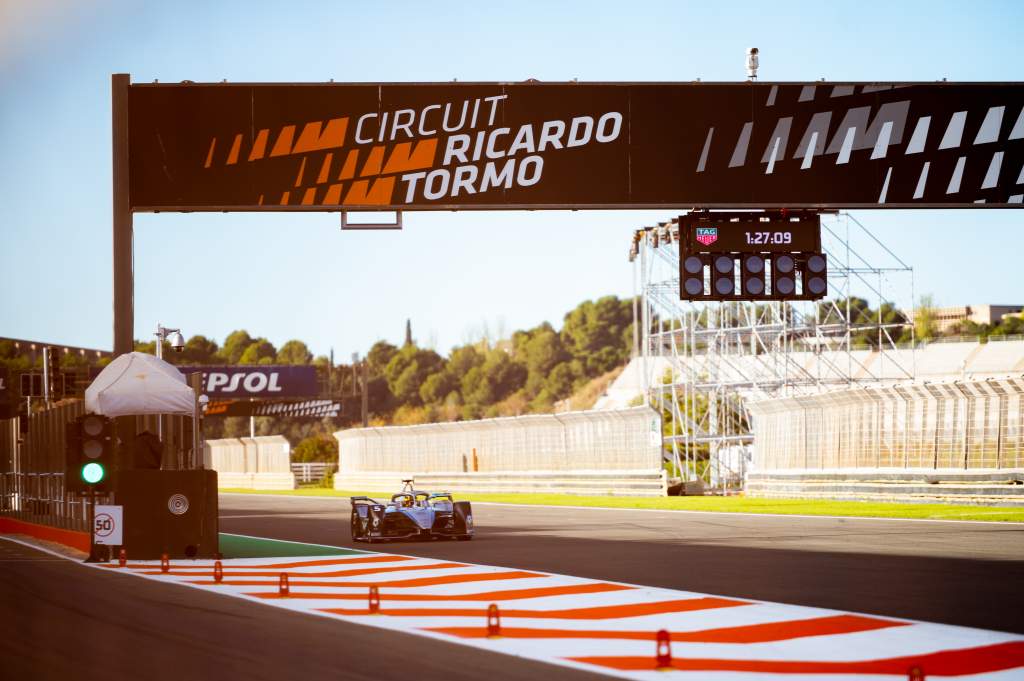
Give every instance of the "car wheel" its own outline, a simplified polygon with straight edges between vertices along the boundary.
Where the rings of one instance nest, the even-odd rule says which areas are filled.
[[[364,540],[360,537],[359,527],[359,523],[357,515],[353,513],[351,520],[351,537],[352,541],[356,542]]]

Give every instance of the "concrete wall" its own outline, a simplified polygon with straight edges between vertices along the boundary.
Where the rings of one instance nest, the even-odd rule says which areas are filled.
[[[466,492],[559,492],[581,494],[664,495],[666,482],[663,472],[660,415],[644,406],[625,410],[577,412],[398,427],[352,429],[335,433],[339,443],[339,467],[334,479],[336,489],[354,491],[397,491],[403,478],[414,478],[420,486]]]
[[[295,478],[290,468],[290,445],[282,435],[251,438],[232,438],[206,441],[206,453],[211,467],[218,472],[218,488],[269,489],[295,489]]]

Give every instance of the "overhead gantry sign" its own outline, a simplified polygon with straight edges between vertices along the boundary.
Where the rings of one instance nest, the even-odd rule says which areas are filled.
[[[1019,205],[1024,194],[1024,88],[1019,84],[984,83],[843,84],[819,83],[592,83],[280,84],[134,84],[126,87],[132,210],[368,210],[743,207],[961,207]]]
[[[113,174],[115,355],[132,350],[132,214],[141,211],[342,211],[688,208],[917,208],[1021,206],[1024,190],[1024,88],[1021,83],[509,83],[131,84],[128,74],[113,75]]]

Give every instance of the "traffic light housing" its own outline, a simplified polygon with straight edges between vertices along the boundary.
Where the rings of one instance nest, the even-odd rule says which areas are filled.
[[[813,299],[819,299],[827,296],[827,256],[823,253],[807,253],[800,264],[803,286],[803,293],[806,298]]]
[[[65,487],[67,491],[83,494],[92,492],[104,494],[112,489],[115,470],[115,424],[113,420],[104,416],[93,414],[86,414],[67,424],[66,443]]]
[[[767,263],[765,255],[758,253],[741,254],[741,298],[759,298],[765,295],[766,289],[766,267]]]
[[[796,296],[796,260],[792,255],[785,253],[780,253],[772,255],[772,278],[771,285],[773,297],[778,298],[784,297],[788,298]]]
[[[718,299],[731,298],[735,296],[735,257],[729,253],[717,253],[711,255],[711,271],[712,297]]]
[[[705,296],[705,271],[710,265],[710,256],[703,254],[689,254],[682,258],[680,266],[681,291],[684,295],[695,298]]]

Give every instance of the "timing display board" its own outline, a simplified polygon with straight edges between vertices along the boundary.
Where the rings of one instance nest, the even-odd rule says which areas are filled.
[[[131,210],[377,210],[721,207],[726,208],[993,207],[1020,206],[1024,193],[1024,87],[1019,83],[644,83],[186,84],[132,84],[127,96],[129,197]]]
[[[784,253],[821,251],[820,215],[809,212],[783,215],[774,211],[770,216],[736,213],[705,213],[697,212],[679,217],[680,234],[685,245],[684,253],[711,252],[773,252]]]

